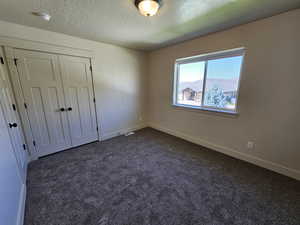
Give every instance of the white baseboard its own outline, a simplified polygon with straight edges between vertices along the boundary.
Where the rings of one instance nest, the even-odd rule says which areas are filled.
[[[247,154],[231,149],[227,147],[218,145],[201,139],[197,137],[187,135],[181,132],[169,129],[153,123],[148,123],[149,127],[156,129],[169,134],[183,139],[191,142],[208,148],[225,154],[238,159],[249,162],[256,165],[276,172],[293,178],[299,180],[300,180],[300,171],[290,168],[286,167],[282,165]]]
[[[23,225],[24,223],[25,207],[26,198],[26,194],[27,190],[26,189],[26,185],[24,184],[23,183],[21,193],[20,195],[19,206],[18,210],[17,221],[16,225]]]
[[[142,123],[144,124],[140,124],[133,127],[121,129],[116,131],[100,135],[100,141],[102,141],[115,137],[125,134],[129,132],[141,129],[147,127],[146,124]]]

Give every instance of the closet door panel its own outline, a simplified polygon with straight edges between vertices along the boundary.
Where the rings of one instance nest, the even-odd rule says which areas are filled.
[[[69,120],[72,145],[75,146],[98,140],[98,135],[97,131],[94,99],[93,88],[92,75],[90,69],[90,63],[89,59],[85,58],[66,56],[59,56],[60,61],[64,87],[66,100],[66,108],[71,110],[68,110],[68,116]]]
[[[36,144],[39,156],[50,154],[67,148],[71,146],[67,116],[65,111],[61,111],[60,108],[65,108],[65,104],[62,85],[62,81],[58,65],[58,56],[52,54],[20,50],[16,50],[15,54],[18,59],[18,66],[20,81],[23,91],[24,97],[29,109],[27,109],[31,127]]]
[[[20,120],[17,112],[17,108],[14,99],[13,93],[9,79],[7,65],[6,67],[6,61],[4,64],[0,64],[0,106],[3,110],[4,116],[6,121],[6,125],[8,129],[13,149],[18,165],[20,172],[21,177],[23,178],[23,182],[25,182],[25,176],[27,164],[27,154],[24,148],[25,141],[24,139],[23,132]],[[0,48],[0,56],[4,58],[2,50]],[[9,126],[13,124],[17,126]]]
[[[78,93],[76,88],[69,88],[66,90],[68,97],[68,101],[66,102],[69,102],[68,106],[73,106],[72,109],[72,113],[68,113],[70,124],[71,136],[76,138],[80,138],[83,134],[82,133],[84,124],[81,123],[80,117],[80,113],[79,102]],[[76,121],[78,122],[73,122]]]

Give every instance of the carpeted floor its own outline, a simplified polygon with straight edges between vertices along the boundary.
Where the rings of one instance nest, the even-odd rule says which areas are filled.
[[[28,189],[25,219],[25,225],[300,225],[300,182],[289,178],[207,149],[152,129],[146,128],[129,137],[122,136],[99,143],[94,143],[43,158],[30,164],[28,175]]]

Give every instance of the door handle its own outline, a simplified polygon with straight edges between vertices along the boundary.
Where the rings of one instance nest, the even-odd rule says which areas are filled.
[[[63,112],[66,110],[64,108],[60,108],[60,111]]]
[[[9,123],[9,126],[10,128],[17,127],[17,123]]]
[[[72,107],[70,107],[69,106],[68,111],[72,111]]]

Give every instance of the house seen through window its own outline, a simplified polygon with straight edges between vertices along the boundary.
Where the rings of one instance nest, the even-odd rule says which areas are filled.
[[[236,112],[240,76],[243,59],[244,49],[236,49],[227,51],[188,58],[184,59],[180,59],[176,61],[175,81],[174,90],[174,104],[178,106],[190,107],[211,110],[217,111],[216,110],[232,112]]]

